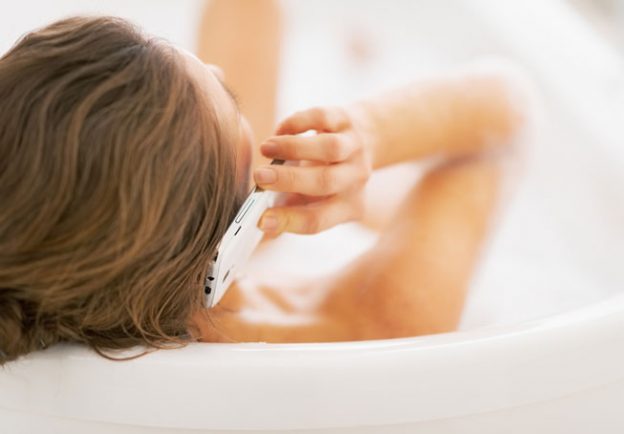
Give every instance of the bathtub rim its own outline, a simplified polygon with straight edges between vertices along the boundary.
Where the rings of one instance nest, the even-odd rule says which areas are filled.
[[[195,429],[274,429],[321,428],[396,424],[455,417],[536,403],[624,380],[624,351],[611,343],[624,341],[624,294],[619,294],[596,303],[550,317],[508,326],[493,326],[436,335],[341,343],[268,344],[262,343],[225,344],[192,344],[182,350],[157,352],[133,361],[111,362],[82,347],[65,345],[28,356],[0,371],[0,407],[48,416],[134,425]],[[395,401],[394,405],[372,402],[377,393],[404,396],[405,401]],[[163,400],[183,393],[188,396],[172,413]],[[271,382],[270,378],[279,378],[311,387],[304,396],[297,387]],[[127,396],[107,399],[104,392],[116,388]],[[246,384],[235,384],[224,380],[223,376],[245,377]],[[230,396],[228,405],[217,395],[227,391]],[[258,392],[269,385],[274,393],[266,396]],[[326,396],[333,396],[335,406],[324,405]],[[402,369],[411,376],[402,379],[394,375]],[[220,410],[209,417],[201,416],[212,408]],[[290,410],[290,417],[279,417],[285,408]],[[231,408],[246,412],[244,420],[235,412]],[[22,392],[2,395],[8,388]],[[147,377],[164,379],[156,384]],[[300,379],[303,371],[312,379]],[[257,369],[254,378],[247,369]],[[436,360],[435,354],[449,358]],[[316,408],[314,415],[305,408]],[[442,382],[431,381],[436,375]],[[420,403],[416,410],[410,403]],[[221,380],[209,377],[220,374]],[[245,399],[246,393],[255,399]],[[340,407],[340,412],[328,407]]]

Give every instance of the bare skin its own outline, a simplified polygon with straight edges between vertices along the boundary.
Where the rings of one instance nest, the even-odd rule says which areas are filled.
[[[242,111],[253,127],[253,143],[259,143],[274,132],[275,123],[276,97],[282,27],[282,14],[277,2],[270,0],[219,0],[208,2],[204,10],[198,36],[198,57],[208,63],[218,64],[225,72],[226,82],[239,96]],[[252,151],[253,167],[263,164],[268,164],[269,160],[260,154],[258,145]]]
[[[363,188],[371,171],[407,161],[433,161],[425,177],[411,187],[400,206],[378,227],[380,234],[377,244],[340,271],[308,281],[285,281],[279,284],[258,281],[252,276],[234,283],[216,307],[198,313],[192,320],[204,342],[320,342],[391,338],[452,331],[458,325],[470,279],[491,226],[491,217],[499,201],[505,161],[512,155],[510,146],[523,124],[523,114],[512,101],[516,85],[503,71],[489,70],[478,72],[464,71],[452,76],[421,82],[345,107],[319,107],[294,114],[278,124],[274,135],[257,147],[265,158],[254,158],[249,170],[262,167],[268,157],[303,162],[297,167],[278,167],[275,182],[266,184],[255,171],[254,178],[262,187],[291,194],[289,202],[267,211],[259,224],[270,222],[264,229],[271,237],[283,232],[314,233],[345,221],[366,219]],[[217,79],[202,71],[201,63],[189,57],[190,68],[212,96],[233,109],[225,112],[226,121],[236,125],[237,114]],[[243,114],[261,105],[245,85],[238,89]],[[229,0],[213,8],[205,22],[219,22],[216,10],[232,19]],[[234,62],[221,58],[226,77],[245,78]],[[256,142],[244,127],[241,131],[241,150]],[[253,125],[254,119],[261,123],[269,120],[250,114],[249,118],[256,131],[266,131],[266,125]],[[304,140],[296,134],[312,129],[319,134]],[[268,36],[264,50],[275,50],[274,37]],[[277,8],[274,2],[266,2],[265,8]],[[245,69],[253,70],[252,56]],[[228,50],[213,51],[227,57]],[[204,61],[215,61],[201,52]],[[267,73],[267,82],[276,79]],[[265,11],[270,18],[277,12]]]

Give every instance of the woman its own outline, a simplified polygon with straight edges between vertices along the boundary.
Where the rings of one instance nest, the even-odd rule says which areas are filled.
[[[24,36],[0,61],[0,364],[61,341],[82,342],[97,350],[126,348],[138,344],[154,347],[199,340],[207,342],[312,342],[387,338],[454,330],[459,321],[465,293],[495,205],[507,153],[522,124],[523,114],[512,97],[517,94],[515,80],[496,70],[473,72],[422,82],[346,107],[318,107],[288,116],[260,146],[224,83],[223,72],[162,41],[147,36],[119,18],[69,18]],[[202,280],[215,248],[248,191],[251,179],[266,189],[288,193],[286,202],[267,211],[258,224],[271,238],[282,232],[313,233],[342,222],[365,217],[362,190],[372,170],[403,162],[424,159],[434,161],[427,173],[412,189],[382,230],[377,244],[341,271],[314,281],[271,286],[250,278],[233,284],[217,307],[204,309]],[[258,66],[261,92],[241,83],[244,107],[260,132],[271,120],[254,97],[274,88],[276,66]],[[205,16],[202,40],[210,40],[219,20],[235,2],[216,2]],[[226,56],[236,57],[240,51],[226,49],[224,63],[235,81],[243,75]],[[241,22],[262,12],[277,20],[275,10],[265,4],[260,12],[239,15]],[[266,50],[277,43],[277,31],[259,39]],[[291,160],[299,165],[267,167],[268,158]],[[256,302],[259,297],[279,312],[267,317]],[[293,293],[313,300],[303,307],[288,302]],[[202,56],[220,57],[219,51],[201,45]],[[306,130],[317,130],[315,136],[298,136]]]

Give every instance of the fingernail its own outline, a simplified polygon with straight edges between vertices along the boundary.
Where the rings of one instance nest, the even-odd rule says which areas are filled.
[[[274,230],[278,228],[279,224],[277,217],[269,215],[263,217],[260,223],[260,228],[263,230]]]
[[[277,152],[277,144],[276,144],[272,142],[267,142],[263,144],[262,144],[260,148],[260,149],[263,154],[272,156],[273,155]]]
[[[275,170],[268,168],[260,168],[255,170],[254,174],[254,178],[257,184],[271,184],[277,181],[277,174]]]

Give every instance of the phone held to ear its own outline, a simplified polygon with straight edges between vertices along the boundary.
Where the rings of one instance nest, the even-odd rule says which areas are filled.
[[[260,218],[266,209],[273,206],[278,193],[271,191],[264,190],[256,186],[246,199],[218,245],[216,254],[210,265],[204,285],[207,308],[213,307],[219,302],[239,271],[243,270],[249,258],[265,234],[257,226]],[[285,160],[273,160],[270,164],[283,164]]]

